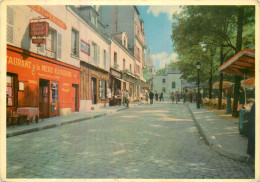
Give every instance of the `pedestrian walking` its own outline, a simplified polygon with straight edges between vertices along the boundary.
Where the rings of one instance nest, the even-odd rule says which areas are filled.
[[[145,98],[145,99],[148,105],[148,97],[149,99],[148,93],[146,93]]]
[[[239,101],[237,109],[238,112],[241,108],[244,108],[245,100],[245,93],[243,88],[241,87],[240,86],[239,93]]]
[[[129,108],[129,101],[130,103],[129,98],[129,94],[127,89],[125,92],[125,97],[126,107]]]
[[[163,98],[163,92],[160,93],[160,99],[159,97],[160,101],[161,101],[165,100]]]
[[[156,91],[155,96],[155,100],[158,101],[158,97],[159,95]]]
[[[121,104],[125,105],[126,103],[126,91],[124,89],[122,92],[123,99],[123,103]]]
[[[184,91],[183,94],[183,103],[185,103],[187,98],[186,95],[186,91]]]
[[[176,99],[174,100],[176,100],[176,104],[178,104],[179,96],[179,94],[177,90],[175,94],[176,95]]]
[[[150,100],[150,104],[153,104],[154,93],[151,91],[150,90],[149,96]]]
[[[193,98],[191,90],[189,94],[190,103],[192,103]]]
[[[174,93],[172,92],[170,96],[170,97],[172,101],[173,104],[174,100]]]
[[[252,162],[254,160],[255,156],[255,102],[254,102],[251,108],[251,111],[250,111],[248,123],[249,123],[248,132],[248,141],[247,154],[252,158]]]
[[[118,101],[118,105],[121,106],[122,100],[122,93],[120,89],[117,90],[117,95],[116,93]]]

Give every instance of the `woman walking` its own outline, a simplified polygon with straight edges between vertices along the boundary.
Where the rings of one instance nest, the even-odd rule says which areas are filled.
[[[170,97],[172,101],[173,104],[174,100],[174,93],[172,92],[170,96]]]

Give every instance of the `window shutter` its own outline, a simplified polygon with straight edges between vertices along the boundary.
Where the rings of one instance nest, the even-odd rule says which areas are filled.
[[[57,58],[60,59],[61,59],[62,51],[62,35],[59,33],[57,33]]]
[[[12,8],[11,7],[7,7],[7,41],[11,43],[14,43],[14,31],[13,33],[14,26],[13,28],[14,24],[14,12]]]
[[[97,46],[97,65],[100,65],[100,46]]]
[[[107,68],[107,64],[108,66],[110,61],[108,52],[106,52],[106,67],[104,68]]]
[[[94,60],[94,46],[93,41],[90,45],[90,52],[91,62],[95,61]]]

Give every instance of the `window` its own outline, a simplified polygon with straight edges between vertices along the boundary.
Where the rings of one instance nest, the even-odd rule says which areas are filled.
[[[77,56],[79,56],[79,32],[74,29],[72,29],[71,44],[72,55]]]
[[[140,59],[140,50],[141,49],[137,48],[137,58]]]
[[[172,88],[175,88],[176,87],[176,83],[174,82],[172,82]]]
[[[165,93],[165,87],[163,87],[162,91]]]
[[[55,56],[59,59],[62,59],[62,35],[59,33],[57,33],[57,56]]]
[[[47,38],[46,36],[46,49],[53,52],[57,51],[55,50],[55,46],[56,40],[55,42],[56,38],[56,31],[53,29],[49,28],[49,32],[48,30],[49,34]]]
[[[99,51],[98,53],[98,47],[96,43],[92,42],[92,46],[91,53],[92,61],[94,64],[98,64],[98,55]]]
[[[139,73],[140,73],[140,66],[136,65],[136,72]]]
[[[114,52],[114,67],[117,68],[118,67],[117,62],[117,54],[118,53]]]
[[[7,74],[6,87],[7,85],[6,90],[6,103],[8,107],[15,107],[15,101],[17,98],[16,89],[15,84],[17,79],[17,75],[13,74]]]
[[[104,60],[103,64],[104,62],[104,68],[106,68],[106,50],[104,50],[103,53],[103,62]]]
[[[90,15],[91,23],[96,26],[96,17],[93,12],[90,12]]]
[[[7,42],[12,43],[14,43],[14,31],[13,33],[14,29],[14,12],[12,8],[8,6],[7,9]]]
[[[165,83],[165,79],[162,79],[162,83]]]
[[[123,70],[125,70],[125,59],[123,59]]]
[[[51,83],[51,87],[52,101],[51,99],[52,103],[54,103],[58,102],[58,83],[54,82]]]
[[[100,80],[99,84],[100,82],[99,87],[99,95],[101,99],[106,99],[107,98],[106,95],[106,81],[102,80]]]
[[[130,63],[130,71],[132,74],[132,65]]]

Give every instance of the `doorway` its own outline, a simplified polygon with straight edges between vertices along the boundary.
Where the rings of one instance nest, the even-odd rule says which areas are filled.
[[[92,100],[92,104],[97,104],[97,83],[96,78],[93,78],[92,76],[91,81],[91,88],[92,90],[91,94],[92,92],[91,96]]]
[[[72,108],[72,112],[77,111],[79,111],[78,102],[78,85],[76,84],[72,84],[72,101],[73,103]]]
[[[43,118],[49,118],[50,116],[50,106],[49,108],[50,102],[50,81],[48,80],[40,79],[39,82],[39,111],[44,114],[42,114],[43,116]]]

